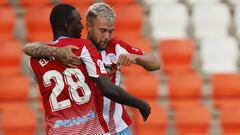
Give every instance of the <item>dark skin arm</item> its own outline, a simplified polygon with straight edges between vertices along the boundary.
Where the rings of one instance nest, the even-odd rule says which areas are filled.
[[[112,100],[121,104],[122,104],[136,108],[139,110],[144,120],[145,121],[146,121],[148,117],[151,112],[151,108],[149,104],[146,102],[140,99],[136,98],[125,91],[125,90],[118,86],[113,84],[109,78],[108,76],[101,76],[97,78],[92,78],[95,83],[96,83],[103,95]]]

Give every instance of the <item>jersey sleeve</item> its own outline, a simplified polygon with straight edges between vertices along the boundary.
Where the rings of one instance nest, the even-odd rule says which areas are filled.
[[[92,77],[96,78],[101,75],[107,75],[107,72],[106,71],[100,55],[95,47],[88,46],[84,46],[82,49],[80,56],[80,57],[83,61],[87,69],[88,75]]]
[[[143,53],[140,49],[129,44],[121,40],[118,40],[116,45],[115,48],[117,58],[120,56],[118,55],[125,54],[131,54],[142,55]]]

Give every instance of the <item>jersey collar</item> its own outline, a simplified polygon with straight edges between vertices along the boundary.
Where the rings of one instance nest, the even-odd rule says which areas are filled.
[[[52,41],[52,44],[56,44],[60,39],[68,38],[70,38],[65,36],[61,36],[56,39],[58,40]]]

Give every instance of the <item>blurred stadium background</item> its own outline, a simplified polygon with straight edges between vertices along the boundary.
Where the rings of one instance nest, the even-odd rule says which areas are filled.
[[[115,36],[128,42],[140,48],[146,52],[152,51],[158,55],[161,61],[161,70],[156,72],[147,72],[136,66],[132,66],[122,69],[123,73],[123,85],[127,90],[134,95],[148,100],[152,106],[152,113],[149,119],[146,123],[142,122],[140,115],[135,110],[128,108],[132,118],[133,124],[131,128],[134,135],[240,135],[240,62],[239,58],[240,20],[240,0],[104,0],[114,8],[117,14]],[[49,21],[49,14],[53,6],[61,2],[70,3],[79,9],[83,17],[83,23],[85,24],[85,13],[89,5],[101,0],[0,0],[0,87],[0,135],[40,135],[44,134],[43,110],[41,106],[41,98],[38,93],[38,87],[30,75],[28,68],[28,56],[24,55],[21,49],[25,43],[33,41],[51,41],[52,37]],[[84,30],[83,38],[86,38],[86,30]]]

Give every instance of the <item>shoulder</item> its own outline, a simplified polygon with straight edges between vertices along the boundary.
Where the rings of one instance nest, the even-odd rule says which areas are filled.
[[[132,46],[130,44],[118,38],[113,38],[112,37],[111,42],[115,47],[118,46],[127,47]]]
[[[124,53],[137,54],[142,55],[143,53],[139,48],[135,47],[128,43],[122,40],[115,38],[113,38],[112,41],[114,43],[114,47],[117,52],[120,53]]]
[[[82,39],[78,38],[80,39],[76,38],[70,38],[69,40],[77,45],[89,46],[92,45],[91,41],[90,41],[87,39]]]

